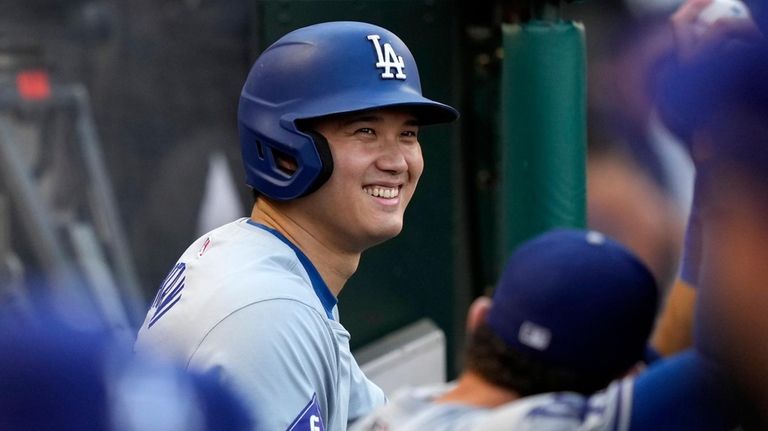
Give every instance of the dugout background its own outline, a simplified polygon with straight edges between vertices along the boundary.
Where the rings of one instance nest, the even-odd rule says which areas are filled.
[[[351,333],[353,350],[425,316],[433,320],[447,334],[449,379],[458,368],[466,308],[474,297],[491,291],[499,269],[498,192],[500,177],[500,122],[501,24],[514,18],[515,1],[489,0],[127,0],[0,0],[0,54],[19,44],[38,46],[53,82],[82,84],[89,92],[100,144],[141,288],[135,319],[141,319],[162,278],[194,236],[210,153],[224,154],[238,186],[243,185],[236,125],[237,98],[248,69],[258,53],[285,32],[312,23],[329,20],[364,20],[387,27],[402,37],[418,61],[424,95],[457,107],[463,115],[457,124],[425,128],[421,137],[426,166],[419,188],[407,212],[404,232],[397,238],[364,253],[359,270],[339,297],[342,320]],[[564,16],[585,22],[590,59],[617,52],[618,43],[608,43],[626,23],[638,21],[627,13],[621,0],[608,0],[565,7]],[[14,211],[7,187],[0,182],[0,254],[17,255],[30,279],[45,274]],[[646,171],[663,190],[667,181],[643,146],[628,146]],[[592,125],[593,135],[608,141],[628,140],[614,128]],[[244,208],[251,208],[248,190],[239,186],[238,197]],[[670,261],[676,261],[677,244],[671,244]],[[8,276],[0,264],[0,280]]]

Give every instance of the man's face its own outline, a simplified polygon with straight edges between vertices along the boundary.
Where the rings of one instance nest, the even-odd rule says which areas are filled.
[[[381,109],[334,116],[317,120],[310,126],[328,140],[334,163],[332,175],[324,185],[308,196],[294,201],[293,209],[298,209],[304,223],[310,225],[313,233],[326,243],[350,252],[360,252],[371,246],[396,236],[402,229],[404,212],[413,195],[424,166],[418,135],[419,128],[415,117],[404,109]]]

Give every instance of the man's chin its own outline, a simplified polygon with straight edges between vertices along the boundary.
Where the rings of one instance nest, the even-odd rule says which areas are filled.
[[[402,229],[402,223],[398,223],[391,226],[382,227],[378,230],[372,235],[372,239],[373,245],[377,245],[387,241],[397,236],[401,233]]]

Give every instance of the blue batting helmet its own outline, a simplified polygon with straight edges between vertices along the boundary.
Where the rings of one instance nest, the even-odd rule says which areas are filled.
[[[241,148],[247,184],[262,194],[277,200],[288,200],[306,195],[320,187],[329,177],[334,166],[328,144],[321,135],[299,128],[297,121],[341,113],[396,106],[410,106],[422,125],[450,122],[459,116],[454,108],[423,97],[416,63],[410,51],[400,38],[384,28],[367,23],[346,21],[316,24],[290,32],[266,49],[253,65],[241,93],[238,115]],[[288,157],[296,162],[296,171],[287,172],[279,167],[275,156]]]

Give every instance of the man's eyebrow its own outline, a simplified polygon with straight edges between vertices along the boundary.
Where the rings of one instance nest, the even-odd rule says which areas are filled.
[[[362,114],[350,117],[342,121],[340,124],[342,127],[359,122],[379,122],[383,120],[382,116],[374,114]],[[405,121],[404,124],[410,126],[418,126],[419,122],[416,117],[412,117]]]
[[[346,126],[354,123],[361,122],[377,122],[382,120],[382,117],[374,114],[361,114],[353,116],[344,119],[341,123],[342,126]]]

